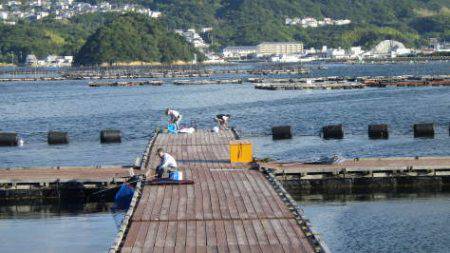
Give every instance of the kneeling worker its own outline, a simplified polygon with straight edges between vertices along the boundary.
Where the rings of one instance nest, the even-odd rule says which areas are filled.
[[[166,169],[173,170],[177,169],[177,163],[173,156],[163,151],[165,150],[161,148],[160,147],[157,151],[157,155],[159,156],[161,160],[159,165],[157,166],[156,171],[156,177],[161,179]]]

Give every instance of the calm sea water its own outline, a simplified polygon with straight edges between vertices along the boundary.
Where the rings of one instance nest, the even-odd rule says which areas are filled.
[[[360,196],[356,199],[352,196],[338,200],[324,201],[299,201],[306,215],[332,252],[424,252],[449,253],[450,245],[449,235],[450,231],[449,223],[450,219],[450,194],[418,195],[396,195],[388,197],[376,194],[371,196]]]
[[[243,136],[253,140],[257,157],[271,157],[281,160],[298,160],[309,159],[323,155],[338,154],[348,157],[450,155],[450,139],[448,130],[450,119],[450,88],[437,87],[318,91],[270,91],[256,90],[249,84],[239,85],[173,86],[168,79],[166,85],[159,87],[89,88],[86,81],[10,83],[0,83],[0,131],[17,131],[25,141],[25,146],[0,148],[0,167],[76,165],[130,165],[143,151],[152,130],[166,122],[162,111],[169,105],[181,111],[184,116],[184,123],[210,128],[214,126],[213,115],[220,113],[229,113],[233,115],[232,122],[241,132]],[[411,244],[409,240],[399,240],[414,232],[415,244],[425,248],[436,249],[442,242],[425,237],[415,230],[407,229],[418,219],[415,213],[406,212],[401,218],[406,227],[395,230],[387,217],[373,216],[367,228],[371,233],[350,233],[351,229],[348,224],[365,226],[359,219],[366,214],[360,210],[396,209],[392,202],[405,201],[416,206],[418,210],[448,210],[448,195],[441,198],[405,199],[340,203],[325,201],[305,204],[305,210],[335,252],[358,252],[360,248],[353,246],[345,247],[349,242],[340,239],[347,235],[359,243],[369,240],[372,251],[391,252],[385,241],[372,239],[386,235],[386,231],[403,233],[396,242],[398,249],[406,249]],[[59,247],[69,244],[80,252],[98,252],[100,248],[107,249],[113,238],[115,229],[112,217],[107,213],[59,215],[55,217],[21,219],[6,215],[0,219],[0,233],[21,234],[22,238],[34,238],[35,231],[57,232],[58,240],[52,240],[54,250],[40,249],[36,252],[51,251],[58,252]],[[346,65],[338,64],[328,65],[328,70],[317,70],[314,65],[311,76],[403,75],[450,74],[450,63],[430,63],[426,64]],[[412,124],[421,122],[437,122],[437,134],[435,139],[412,139]],[[337,141],[324,141],[317,136],[322,125],[344,123],[345,139]],[[391,139],[382,141],[370,141],[367,137],[367,124],[386,123],[390,125]],[[99,143],[99,131],[106,128],[121,129],[125,137],[121,144],[103,145]],[[295,139],[274,142],[269,135],[272,125],[290,124],[294,129]],[[47,146],[46,133],[50,130],[60,130],[69,132],[70,144],[62,146]],[[439,231],[441,225],[450,227],[450,221],[444,214],[441,219],[423,215],[421,220],[430,231]],[[21,246],[18,238],[0,241],[10,251],[20,250]],[[344,206],[345,219],[336,219],[329,223],[320,217],[338,217],[336,206]],[[79,228],[84,226],[96,232],[79,239]],[[442,238],[450,239],[446,233],[442,233]],[[26,227],[33,227],[37,230],[29,231]]]
[[[9,253],[18,252],[64,252],[68,253],[87,252],[103,252],[107,251],[116,233],[116,227],[115,222],[111,214],[107,211],[110,205],[98,204],[60,206],[62,205],[56,203],[48,204],[17,204],[15,205],[2,203],[0,210],[0,238],[1,252]]]

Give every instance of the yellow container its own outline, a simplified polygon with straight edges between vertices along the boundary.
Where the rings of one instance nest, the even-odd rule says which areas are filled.
[[[230,159],[231,163],[248,163],[253,162],[253,155],[252,144],[250,141],[246,140],[233,140],[235,141],[230,141]]]

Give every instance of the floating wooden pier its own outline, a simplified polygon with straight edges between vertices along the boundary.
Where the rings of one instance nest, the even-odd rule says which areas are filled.
[[[176,158],[186,178],[194,181],[194,185],[151,185],[139,184],[130,208],[110,252],[328,252],[327,248],[317,235],[313,233],[301,210],[273,175],[254,169],[249,165],[230,164],[229,142],[238,138],[233,131],[223,131],[219,133],[213,133],[206,131],[198,131],[193,134],[158,134],[151,140],[143,157],[142,170],[146,171],[155,168],[159,161],[155,151],[161,147]]]
[[[202,85],[221,84],[241,84],[243,83],[243,79],[237,78],[235,79],[214,79],[194,80],[177,80],[173,82],[173,84],[178,85]]]
[[[450,157],[392,157],[390,158],[360,158],[345,160],[343,162],[330,164],[293,163],[280,163],[274,162],[264,163],[260,163],[260,166],[269,169],[273,169],[275,174],[302,174],[305,176],[316,177],[314,178],[324,177],[326,174],[333,175],[346,172],[348,176],[352,173],[363,173],[370,172],[374,173],[379,172],[395,172],[416,173],[413,175],[417,175],[421,172],[426,172],[426,174],[439,175],[446,175],[450,176]]]
[[[437,86],[450,86],[450,76],[446,75],[439,76],[416,76],[380,77],[331,77],[309,78],[248,78],[247,81],[255,84],[255,89],[272,90],[295,90],[318,89],[351,89],[374,88],[397,87],[414,87]]]
[[[65,187],[73,189],[76,188],[79,190],[80,196],[73,196],[73,194],[69,197],[83,197],[87,193],[122,183],[127,180],[129,173],[129,168],[114,166],[106,167],[78,167],[24,168],[6,168],[0,169],[0,199],[13,199],[36,198],[65,198],[56,191]]]
[[[450,190],[450,157],[400,157],[398,158],[366,158],[346,160],[342,162],[330,164],[286,163],[278,163],[274,162],[264,163],[260,163],[261,168],[272,171],[273,175],[283,182],[285,186],[300,194],[308,194],[312,192],[326,192],[333,193],[353,191],[362,191],[367,192],[385,190],[394,191],[400,189],[407,189],[425,191],[429,191]]]
[[[162,86],[165,82],[161,80],[145,80],[143,81],[127,81],[107,82],[89,82],[89,86],[92,87],[124,87],[143,86]]]

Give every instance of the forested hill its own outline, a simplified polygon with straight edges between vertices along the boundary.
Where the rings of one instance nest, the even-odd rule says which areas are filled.
[[[212,44],[212,48],[218,50],[227,45],[253,45],[263,41],[303,41],[306,47],[327,45],[331,47],[342,47],[347,48],[354,45],[360,45],[367,48],[384,39],[395,39],[403,42],[410,46],[424,45],[429,37],[436,37],[450,42],[450,0],[284,0],[114,0],[107,2],[134,3],[163,12],[162,17],[156,22],[162,30],[169,31],[174,29],[187,28],[213,27],[213,31],[206,39]],[[72,55],[89,52],[88,48],[94,48],[95,36],[100,36],[98,29],[103,29],[103,34],[113,27],[101,28],[116,19],[114,27],[125,28],[119,22],[129,22],[123,19],[117,19],[118,15],[101,13],[76,16],[69,20],[55,20],[50,17],[36,22],[22,21],[14,26],[0,24],[0,62],[22,61],[27,53],[32,53],[41,57],[49,54]],[[330,26],[315,28],[302,28],[298,26],[287,26],[284,18],[303,17],[307,16],[318,18],[329,17],[335,19],[350,19],[353,23],[343,26]],[[182,52],[184,47],[174,41],[175,52]],[[119,44],[127,41],[125,37],[113,36],[108,38],[117,39]],[[103,1],[89,0],[79,0],[77,1],[94,3]],[[161,53],[162,48],[154,49],[151,54]],[[141,36],[151,32],[144,29]],[[140,30],[129,30],[139,34]]]
[[[89,65],[107,63],[111,64],[120,62],[127,63],[135,61],[146,62],[151,62],[172,63],[178,61],[188,62],[194,59],[194,54],[200,54],[193,46],[188,44],[182,37],[172,32],[168,31],[166,27],[157,22],[153,21],[142,15],[125,14],[116,18],[97,29],[87,40],[75,56],[75,64],[80,65]]]

